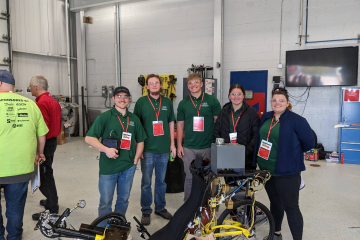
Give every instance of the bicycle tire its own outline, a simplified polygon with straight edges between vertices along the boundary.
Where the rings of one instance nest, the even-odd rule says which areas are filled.
[[[90,225],[92,226],[96,226],[102,222],[103,221],[107,219],[109,219],[114,218],[122,221],[126,223],[127,221],[125,217],[121,214],[116,212],[108,212],[110,213],[106,213],[100,216],[93,221]]]
[[[250,238],[256,240],[263,240],[264,237],[269,236],[268,240],[273,240],[275,229],[275,225],[273,217],[269,210],[266,206],[259,202],[255,201],[254,207],[254,211],[256,214],[256,220],[254,220],[254,224],[251,230],[253,235],[254,233],[256,238]],[[243,213],[245,209],[250,209],[253,202],[252,200],[245,200],[234,203],[234,209],[237,209],[236,216],[236,220],[232,218],[233,221],[236,221],[246,225],[249,226],[251,222],[245,220],[245,224],[243,219],[248,217],[248,213]],[[225,209],[220,216],[217,221],[217,225],[222,225],[225,219],[229,219],[230,213],[233,212],[233,209]],[[235,236],[217,237],[218,240],[239,239],[248,239],[244,236],[238,235],[240,236]],[[221,229],[217,229],[214,233],[219,233]],[[266,224],[264,229],[262,228],[264,224]]]

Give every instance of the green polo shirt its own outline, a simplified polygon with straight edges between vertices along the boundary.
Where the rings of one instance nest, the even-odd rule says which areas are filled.
[[[185,131],[184,147],[192,149],[201,149],[210,148],[213,141],[214,116],[218,116],[221,110],[221,107],[219,102],[214,96],[204,93],[204,97],[203,101],[201,105],[200,113],[199,117],[204,117],[204,131],[202,132],[193,131],[193,117],[198,115],[197,111],[194,106],[190,98],[191,97],[198,110],[200,105],[202,97],[202,93],[199,98],[196,98],[191,95],[188,97],[186,97],[179,103],[177,111],[177,121],[185,121],[184,127]]]
[[[234,131],[233,123],[232,114],[231,112],[233,111],[234,121],[235,125],[238,118],[243,108],[243,106],[241,106],[235,113],[234,110],[232,103],[229,111],[229,119],[230,125],[229,123],[230,129],[230,131],[228,132],[233,133],[237,131]]]
[[[118,173],[124,171],[128,169],[134,165],[135,151],[135,141],[139,143],[144,141],[147,137],[147,136],[139,119],[136,115],[128,111],[126,113],[124,116],[116,110],[113,105],[113,108],[99,115],[94,122],[91,127],[86,136],[94,137],[101,140],[101,144],[105,138],[110,138],[110,132],[113,131],[117,134],[112,134],[111,138],[121,140],[123,131],[122,127],[117,116],[118,116],[122,122],[126,131],[127,123],[127,118],[129,115],[129,123],[127,132],[132,133],[131,140],[130,150],[121,149],[119,153],[119,157],[115,159],[111,159],[104,155],[100,154],[100,159],[99,163],[100,171],[99,173],[103,175],[108,175]]]
[[[148,137],[145,141],[144,151],[152,153],[170,153],[170,136],[169,123],[175,120],[172,101],[166,97],[161,96],[157,99],[152,98],[149,94],[149,97],[145,96],[139,98],[135,105],[134,114],[138,116],[143,126]],[[161,106],[158,121],[163,121],[163,127],[164,135],[158,136],[154,136],[153,131],[153,121],[157,121],[156,114],[158,113],[160,104],[160,97],[161,99]],[[149,99],[151,100],[152,104],[150,103]]]
[[[277,154],[278,146],[279,132],[280,126],[280,122],[275,125],[275,127],[271,130],[270,134],[269,139],[268,141],[272,143],[272,146],[268,160],[266,160],[258,156],[257,159],[258,164],[260,169],[263,170],[269,170],[273,175],[276,165]],[[270,118],[266,120],[265,121],[260,129],[259,134],[260,132],[260,146],[261,144],[261,140],[266,140],[272,119],[273,118]],[[273,125],[276,122],[274,118]]]

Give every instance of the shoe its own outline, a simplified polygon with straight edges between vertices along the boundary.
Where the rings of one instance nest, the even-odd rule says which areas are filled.
[[[39,202],[40,205],[45,207],[45,206],[47,202],[47,200],[45,199],[40,200],[40,204]]]
[[[282,240],[282,235],[281,234],[279,235],[274,234],[273,240]],[[264,240],[268,240],[268,236],[267,236],[262,239]]]
[[[36,213],[32,215],[32,219],[35,221],[38,221],[40,217],[41,213]]]
[[[150,214],[143,213],[142,215],[141,222],[144,226],[145,224],[145,226],[150,225],[151,220],[150,218]]]
[[[154,213],[164,218],[165,219],[169,220],[173,217],[172,216],[166,209],[161,210],[160,212],[156,212]]]

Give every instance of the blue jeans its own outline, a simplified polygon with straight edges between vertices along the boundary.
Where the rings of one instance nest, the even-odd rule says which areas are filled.
[[[151,185],[153,170],[155,168],[155,204],[155,211],[159,212],[165,208],[166,204],[165,195],[167,186],[165,182],[165,177],[168,163],[169,159],[169,153],[155,153],[143,152],[144,159],[141,159],[141,169],[142,173],[141,190],[141,212],[147,214],[151,214],[152,210],[151,205],[153,201],[152,198],[152,192]]]
[[[23,232],[23,219],[25,204],[27,196],[28,185],[28,181],[20,183],[12,184],[0,184],[0,188],[4,188],[4,193],[6,204],[6,211],[5,215],[7,219],[6,229],[8,233],[7,240],[20,240]],[[3,220],[1,210],[1,204],[0,206],[0,240],[4,240],[5,229],[3,225]]]
[[[100,216],[106,213],[112,212],[112,203],[114,195],[115,187],[117,191],[117,198],[115,208],[115,212],[120,213],[125,216],[128,206],[129,202],[128,201],[130,194],[131,189],[136,168],[136,165],[133,166],[126,170],[115,174],[107,175],[99,175],[99,182],[100,202],[98,210],[99,217]]]

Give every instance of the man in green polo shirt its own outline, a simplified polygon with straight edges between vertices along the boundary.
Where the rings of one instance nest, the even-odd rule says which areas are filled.
[[[191,192],[192,176],[189,170],[190,162],[195,159],[196,155],[200,155],[204,158],[211,158],[211,144],[213,141],[213,132],[214,122],[221,110],[220,102],[213,96],[202,92],[201,87],[203,86],[202,77],[196,73],[188,75],[187,84],[191,94],[187,97],[186,97],[179,103],[177,111],[177,153],[179,157],[183,159],[184,165],[184,169],[186,174],[184,190],[184,201],[187,200]],[[185,135],[184,144],[182,146],[183,134],[185,130]]]
[[[29,179],[30,180],[34,177],[34,164],[41,164],[46,160],[43,151],[48,130],[40,110],[35,102],[14,92],[15,84],[15,80],[10,72],[4,70],[0,70],[0,166],[0,189],[4,189],[4,196],[6,203],[6,212],[7,224],[6,222],[7,239],[16,240],[22,239],[24,209],[27,196]],[[0,203],[0,239],[5,240],[5,229],[3,225],[2,208]]]
[[[100,202],[98,210],[99,216],[112,211],[112,203],[115,187],[117,191],[117,198],[115,208],[115,212],[121,213],[125,216],[129,203],[128,201],[137,164],[142,154],[144,147],[144,141],[147,137],[142,125],[138,117],[127,110],[128,105],[130,101],[130,93],[127,88],[121,86],[114,90],[112,99],[115,104],[112,109],[103,113],[98,116],[88,132],[84,141],[101,152],[99,164],[100,169],[99,174],[99,182]],[[101,226],[105,226],[106,223],[102,223]]]
[[[155,213],[166,219],[171,219],[172,215],[165,209],[166,204],[165,195],[167,186],[165,182],[165,176],[169,159],[169,153],[171,150],[172,157],[176,157],[176,150],[174,142],[174,120],[175,120],[172,102],[166,97],[160,96],[161,89],[162,85],[159,76],[154,74],[147,75],[146,84],[148,91],[148,95],[139,98],[135,105],[134,112],[139,118],[144,127],[148,137],[145,142],[145,147],[141,164],[142,177],[141,188],[141,205],[142,216],[141,223],[144,225],[149,225],[152,211],[151,205],[153,201],[152,196],[151,182],[153,170],[155,167]]]

